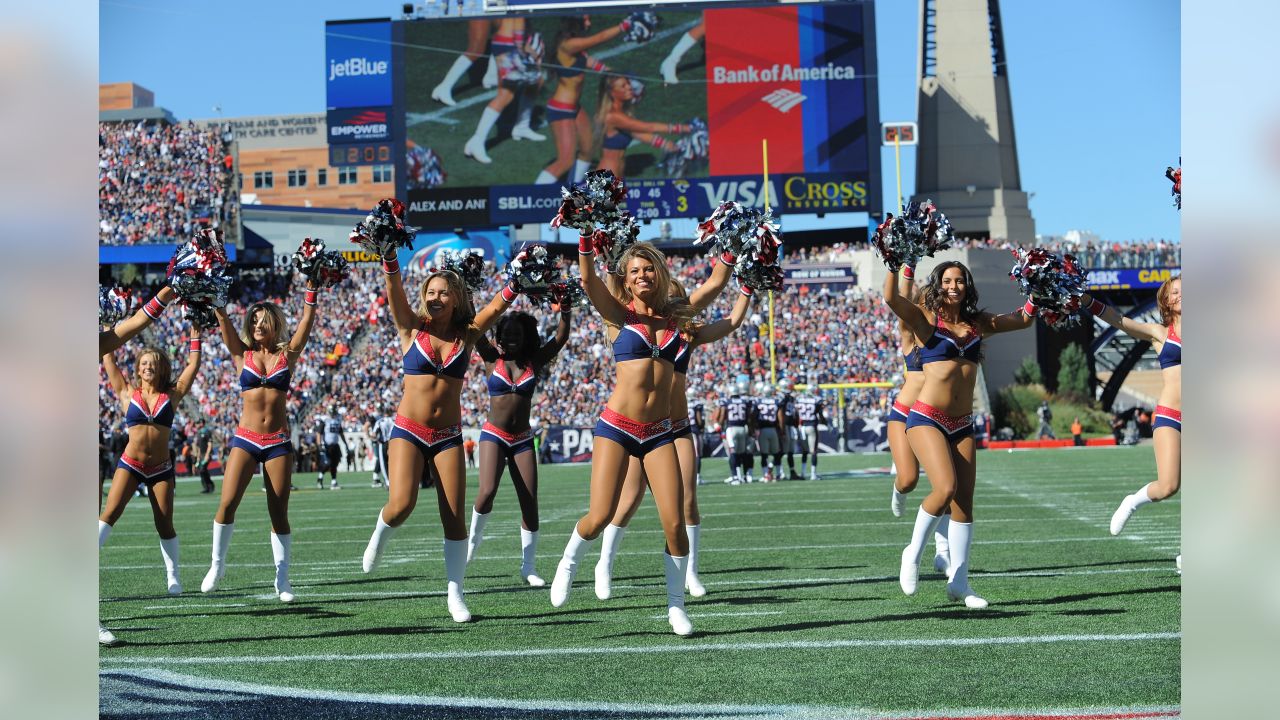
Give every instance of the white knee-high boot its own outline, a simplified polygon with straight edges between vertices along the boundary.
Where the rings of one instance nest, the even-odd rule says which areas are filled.
[[[379,562],[386,544],[394,533],[396,529],[385,522],[380,511],[374,531],[363,555],[362,566],[364,572],[369,573],[373,571]]]
[[[550,596],[553,607],[562,607],[567,601],[577,567],[589,548],[592,542],[585,539],[579,534],[576,525],[559,563],[551,587]]]
[[[538,531],[531,531],[521,527],[522,562],[521,569],[521,576],[531,587],[542,587],[546,584],[544,580],[536,574],[535,567],[536,551],[538,539]]]
[[[109,537],[113,529],[111,525],[103,521],[99,520],[98,523],[98,533],[99,549],[103,546]]]
[[[611,596],[611,583],[613,563],[627,528],[610,523],[604,530],[601,539],[601,553],[595,569],[595,595],[602,600],[608,600]]]
[[[918,577],[918,566],[928,538],[940,517],[929,514],[921,505],[918,511],[910,544],[902,551],[900,570],[900,586],[905,594],[911,595],[916,592]]]
[[[178,573],[180,550],[178,536],[166,539],[160,538],[160,544],[162,556],[166,571],[167,592],[172,595],[181,594],[182,590]]]
[[[1123,529],[1134,512],[1140,507],[1153,501],[1149,494],[1150,483],[1140,488],[1134,493],[1125,497],[1111,518],[1110,531],[1112,535],[1118,535]]]
[[[934,569],[950,577],[950,559],[948,534],[951,514],[944,514],[940,518],[935,528],[934,535],[935,548]]]
[[[980,609],[988,606],[988,602],[974,593],[968,582],[968,564],[970,546],[972,541],[972,522],[964,523],[953,520],[950,524],[950,545],[952,577],[947,587],[948,597],[953,600],[962,600],[967,608]]]
[[[489,517],[489,513],[481,513],[473,508],[470,531],[468,541],[468,548],[466,560],[468,564],[474,559],[475,554],[483,539],[483,531]]]
[[[676,634],[682,636],[692,635],[693,627],[684,609],[684,587],[687,570],[687,557],[677,557],[664,553],[664,566],[666,578],[669,623]]]
[[[276,572],[275,576],[274,587],[282,602],[291,602],[295,599],[288,576],[291,556],[291,533],[279,534],[272,532],[270,536],[274,563]]]
[[[457,103],[452,97],[451,93],[454,86],[461,77],[472,65],[473,61],[465,55],[460,55],[456,59],[440,83],[434,87],[431,93],[432,98],[448,106],[453,106]]]
[[[468,543],[464,540],[451,540],[445,539],[443,543],[447,577],[448,581],[447,590],[447,606],[454,621],[460,623],[469,622],[471,615],[465,603],[463,592],[463,584],[466,566],[467,547]]]
[[[686,577],[686,586],[693,597],[704,597],[707,591],[697,575],[698,550],[700,535],[700,525],[686,525],[685,528],[689,543],[689,550]]]
[[[212,560],[211,567],[201,584],[201,590],[206,593],[215,589],[217,584],[225,574],[225,560],[234,528],[234,523],[220,524],[214,520],[212,538]]]

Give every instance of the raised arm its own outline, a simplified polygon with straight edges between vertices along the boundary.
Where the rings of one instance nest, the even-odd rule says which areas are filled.
[[[887,273],[883,291],[886,303],[895,314],[906,323],[909,329],[919,337],[925,337],[932,332],[931,323],[919,306],[912,302],[907,296],[902,293],[902,279],[909,283],[914,271],[904,268],[902,272],[903,278],[899,279],[896,273]]]
[[[476,340],[475,345],[475,349],[485,363],[490,364],[496,363],[499,356],[499,352],[488,339],[487,334],[481,334]]]
[[[243,356],[246,348],[243,342],[226,313],[224,308],[214,308],[214,313],[218,323],[220,332],[226,347],[233,357],[237,360],[237,364],[243,362]]]
[[[305,348],[316,317],[316,307],[318,291],[314,286],[313,281],[308,280],[304,298],[304,307],[301,319],[286,349],[290,363],[295,362]]]
[[[729,317],[703,326],[695,333],[690,344],[696,346],[717,341],[727,336],[740,327],[745,320],[750,309],[753,294],[747,292],[745,287],[737,299]]]
[[[409,304],[403,285],[402,279],[397,259],[383,260],[383,265],[387,298],[393,320],[398,330],[402,332],[413,332],[419,329],[420,320]]]
[[[579,246],[579,263],[582,286],[589,300],[606,323],[620,327],[625,321],[625,308],[612,294],[598,275],[590,245],[589,237],[581,236]]]
[[[709,277],[689,294],[689,300],[695,315],[709,307],[725,288],[731,275],[736,258],[726,252],[715,264]]]
[[[165,309],[177,297],[169,286],[165,286],[139,310],[131,317],[118,323],[109,330],[100,331],[99,340],[99,351],[102,356],[113,352],[139,333],[161,315]]]
[[[171,401],[176,403],[183,397],[188,394],[196,376],[201,358],[201,340],[197,331],[193,326],[188,342],[189,349],[186,364],[175,383],[171,397]]]
[[[623,24],[618,24],[586,37],[564,39],[559,46],[559,50],[568,55],[574,56],[586,50],[604,43],[616,38],[624,32]],[[598,73],[608,69],[602,64],[588,57],[588,65]]]
[[[1081,297],[1081,307],[1088,309],[1093,314],[1107,324],[1137,339],[1158,343],[1163,343],[1167,338],[1167,328],[1159,324],[1138,322],[1121,314],[1118,310],[1094,298],[1088,293],[1084,293]]]
[[[512,285],[508,284],[480,311],[476,314],[468,331],[468,341],[474,343],[487,331],[510,306],[515,300],[518,293]]]
[[[102,356],[102,364],[107,376],[108,382],[114,392],[118,398],[125,398],[128,387],[128,382],[119,368],[114,361],[113,353],[107,353]]]
[[[535,362],[539,365],[544,365],[548,363],[562,350],[569,338],[572,312],[571,307],[561,304],[559,320],[554,338],[542,345],[535,357]]]

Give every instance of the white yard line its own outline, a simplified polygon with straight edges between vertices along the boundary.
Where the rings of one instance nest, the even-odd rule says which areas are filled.
[[[265,655],[190,657],[186,656],[164,656],[116,658],[104,653],[100,658],[100,665],[107,666],[231,665],[306,662],[340,662],[466,660],[547,656],[574,656],[706,652],[714,651],[749,652],[768,650],[813,650],[875,648],[935,648],[1105,642],[1156,642],[1181,640],[1181,632],[1056,635],[961,638],[866,639],[732,643],[706,643],[692,642],[664,645],[597,647],[538,647],[504,650],[485,650],[473,648],[467,650],[394,653],[332,653],[293,655]]]

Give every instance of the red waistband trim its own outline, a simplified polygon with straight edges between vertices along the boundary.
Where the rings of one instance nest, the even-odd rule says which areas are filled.
[[[276,431],[272,433],[264,434],[254,432],[243,427],[237,427],[234,434],[236,437],[240,437],[253,443],[265,447],[279,444],[289,441],[289,435],[287,430]]]
[[[172,468],[172,460],[167,460],[153,466],[148,466],[144,465],[139,461],[126,455],[122,454],[120,460],[131,468],[148,477],[164,472]]]
[[[438,429],[428,427],[397,413],[394,420],[394,425],[414,435],[428,445],[433,445],[460,435],[461,431],[460,423]]]
[[[1181,422],[1182,420],[1182,414],[1180,410],[1170,408],[1165,406],[1157,405],[1154,412],[1155,416],[1162,416]]]
[[[672,429],[672,421],[668,418],[648,423],[642,423],[631,419],[606,407],[601,415],[601,419],[634,437],[643,441],[659,435]]]
[[[905,415],[909,414],[911,408],[904,404],[896,400],[894,400],[892,404],[894,410],[896,410],[902,414]]]
[[[556,110],[573,112],[579,109],[579,104],[572,104],[553,99],[549,99],[546,104],[547,108]]]
[[[953,433],[966,427],[972,425],[972,415],[956,416],[950,416],[933,407],[917,400],[910,408],[912,412],[916,412],[930,418],[947,429],[948,432]]]
[[[487,432],[501,439],[509,445],[525,441],[532,438],[532,428],[527,429],[519,433],[513,434],[499,428],[491,423],[486,421],[482,427],[482,431]]]
[[[676,432],[682,430],[690,426],[690,419],[687,417],[671,421],[671,431]]]

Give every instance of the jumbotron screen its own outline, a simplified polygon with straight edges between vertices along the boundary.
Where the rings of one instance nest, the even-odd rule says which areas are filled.
[[[777,213],[863,211],[878,207],[879,166],[873,2],[831,2],[743,7],[653,7],[642,13],[528,14],[477,18],[329,23],[327,29],[330,144],[335,159],[373,164],[403,148],[396,179],[409,207],[408,223],[424,227],[490,226],[548,221],[559,205],[560,189],[591,169],[607,168],[627,181],[629,210],[640,219],[707,216],[726,199],[760,207],[767,200]],[[764,192],[762,139],[768,142],[769,189]]]

